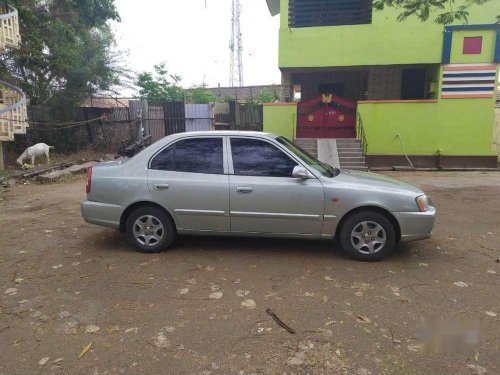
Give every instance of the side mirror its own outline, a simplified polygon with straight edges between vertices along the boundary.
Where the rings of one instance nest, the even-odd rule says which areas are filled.
[[[298,165],[293,169],[292,176],[294,178],[304,179],[308,179],[311,178],[311,174],[307,171],[307,169],[302,166]]]

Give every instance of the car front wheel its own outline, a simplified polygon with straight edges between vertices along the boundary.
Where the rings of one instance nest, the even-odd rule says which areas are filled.
[[[390,220],[384,215],[378,212],[372,211],[363,211],[352,214],[348,217],[343,224],[340,230],[340,243],[344,252],[352,258],[361,261],[379,261],[391,254],[394,249],[396,240],[394,227]]]
[[[171,246],[175,238],[176,232],[171,219],[166,215],[164,211],[156,207],[141,207],[134,210],[129,216],[126,222],[126,231],[128,239],[134,245],[138,251],[146,253],[157,253]]]

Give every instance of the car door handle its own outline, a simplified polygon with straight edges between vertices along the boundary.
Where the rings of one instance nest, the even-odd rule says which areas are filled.
[[[253,192],[253,188],[249,187],[237,187],[236,190],[237,193],[240,194],[251,194]]]
[[[157,190],[162,191],[167,190],[169,189],[169,185],[167,184],[154,184],[154,189]]]

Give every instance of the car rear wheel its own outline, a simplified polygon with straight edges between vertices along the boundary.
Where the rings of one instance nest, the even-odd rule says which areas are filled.
[[[141,207],[134,210],[129,216],[126,222],[126,231],[129,241],[135,246],[138,251],[146,253],[157,253],[171,246],[175,238],[176,234],[175,228],[171,219],[166,215],[164,211],[156,207]]]
[[[372,211],[362,211],[353,214],[348,217],[342,225],[340,232],[340,243],[344,252],[352,258],[361,261],[378,261],[383,259],[393,252],[396,240],[394,227],[390,220],[384,215],[378,212]]]

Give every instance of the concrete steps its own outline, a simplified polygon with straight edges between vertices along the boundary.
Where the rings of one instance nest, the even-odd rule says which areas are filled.
[[[336,153],[338,153],[338,161],[341,168],[366,171],[368,170],[365,157],[364,157],[360,140],[356,139],[342,139],[338,138],[330,141],[335,141],[336,145]],[[300,147],[318,159],[318,142],[322,140],[304,138],[300,138],[293,141]],[[336,164],[330,162],[331,165]]]
[[[359,170],[366,171],[368,170],[365,157],[363,155],[361,141],[357,139],[336,139],[337,147],[341,168],[346,169]]]
[[[298,138],[300,139],[295,139],[294,142],[296,144],[303,149],[313,156],[317,158],[318,156],[318,148],[317,141],[316,139],[304,138]]]

